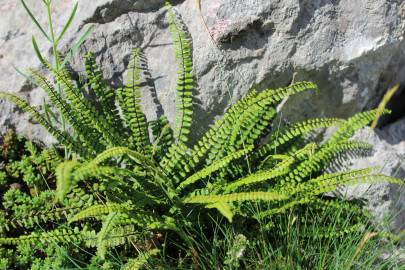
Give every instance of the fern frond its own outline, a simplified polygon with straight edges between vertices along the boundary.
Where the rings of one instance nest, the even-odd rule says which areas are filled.
[[[72,160],[73,161],[66,161],[62,163],[57,167],[55,172],[57,184],[56,194],[56,198],[60,201],[62,201],[66,194],[70,191],[73,184],[73,176],[72,176],[74,169],[80,164],[76,161]]]
[[[234,125],[238,118],[240,113],[241,112],[250,105],[250,101],[256,97],[257,93],[255,90],[251,90],[244,97],[240,99],[232,106],[228,110],[221,119],[217,120],[213,125],[198,142],[194,147],[191,155],[194,162],[196,164],[200,163],[201,159],[212,149],[217,149],[217,151],[224,145],[229,137],[226,135],[231,133]]]
[[[125,129],[122,122],[120,117],[119,112],[115,104],[116,93],[112,88],[108,86],[104,80],[102,72],[97,65],[95,57],[92,52],[88,52],[85,57],[85,67],[87,78],[87,84],[90,89],[94,92],[101,106],[99,109],[102,110],[103,115],[111,125],[112,129],[113,127],[115,131],[124,131]]]
[[[343,213],[347,213],[352,214],[359,217],[362,216],[370,218],[372,218],[372,217],[369,212],[365,209],[359,204],[353,203],[353,201],[341,199],[339,198],[326,200],[318,197],[317,196],[313,202],[311,202],[311,206],[320,209],[324,210],[329,209],[333,211],[340,211]]]
[[[369,149],[373,146],[367,143],[361,142],[352,141],[354,142],[349,141],[344,143],[331,145],[327,144],[323,146],[306,160],[302,162],[284,178],[281,184],[284,185],[285,181],[295,181],[300,182],[307,177],[311,175],[311,173],[319,171],[325,168],[325,166],[335,158],[338,154],[343,153],[347,151],[352,151],[356,149]]]
[[[140,254],[139,254],[137,258],[131,259],[122,267],[122,270],[138,270],[145,266],[148,262],[150,258],[159,254],[161,252],[157,249],[152,249]]]
[[[96,128],[97,132],[96,134],[92,134],[95,141],[92,145],[100,145],[100,138],[104,138],[110,146],[117,146],[123,142],[119,140],[120,136],[115,133],[108,122],[103,116],[93,105],[90,101],[85,98],[82,92],[74,83],[71,79],[69,72],[65,69],[57,70],[49,65],[48,67],[58,82],[62,85],[67,98],[69,99],[72,109],[77,111],[81,113],[81,120],[83,125],[87,126],[89,130]]]
[[[99,154],[92,160],[87,165],[92,166],[97,165],[105,161],[114,157],[119,157],[125,155],[127,155],[132,159],[139,164],[146,165],[153,167],[155,166],[153,162],[146,156],[136,151],[130,149],[126,147],[112,147]]]
[[[337,118],[315,118],[296,123],[292,125],[281,130],[275,130],[270,137],[269,141],[270,142],[259,148],[257,152],[252,156],[256,159],[264,158],[266,156],[272,152],[270,151],[276,151],[277,147],[279,147],[297,138],[305,135],[316,129],[325,128],[329,127],[344,124],[345,120]]]
[[[209,204],[204,207],[209,208],[214,208],[218,210],[223,216],[227,218],[230,223],[231,223],[234,215],[231,208],[229,204],[222,202],[216,202],[218,203]]]
[[[235,152],[209,166],[208,166],[192,175],[182,182],[180,184],[176,189],[178,192],[182,190],[187,186],[196,182],[206,177],[222,168],[226,167],[228,164],[234,160],[238,159],[253,150],[253,146],[247,146],[246,148]]]
[[[275,115],[275,111],[274,106],[286,97],[307,90],[316,90],[318,89],[316,85],[310,82],[300,82],[284,88],[274,89],[267,89],[258,94],[254,92],[249,95],[249,98],[238,104],[238,107],[234,110],[232,110],[227,118],[228,121],[216,133],[210,130],[208,138],[220,137],[209,146],[208,155],[206,159],[206,163],[209,164],[222,157],[229,151],[233,151],[241,147],[244,143],[253,142],[258,139],[269,124],[269,120]],[[236,139],[239,133],[239,138],[237,141]],[[233,143],[230,146],[229,142]]]
[[[192,98],[194,86],[194,80],[192,71],[193,69],[192,48],[187,33],[183,30],[181,25],[177,19],[169,2],[166,2],[166,7],[168,7],[168,16],[169,26],[175,50],[176,58],[179,62],[177,83],[176,106],[176,125],[174,131],[175,139],[185,144],[188,140],[193,114],[193,102]]]
[[[312,154],[317,144],[309,144],[302,149],[296,152],[292,155],[278,163],[275,167],[269,170],[260,171],[249,175],[248,176],[231,183],[227,185],[224,191],[225,193],[229,193],[233,191],[242,186],[258,183],[279,177],[286,174],[290,172],[290,165],[294,163],[295,161],[303,156],[307,156]]]
[[[93,131],[89,129],[80,121],[81,117],[80,112],[73,110],[70,104],[66,102],[64,97],[56,91],[54,87],[49,80],[42,75],[38,71],[31,69],[29,74],[35,83],[44,90],[50,98],[52,103],[58,110],[62,114],[64,118],[72,127],[79,136],[81,140],[85,143],[84,148],[86,148],[90,151],[97,151],[97,147],[93,138],[91,138]]]
[[[166,116],[163,115],[156,120],[150,123],[152,132],[154,138],[152,148],[152,155],[156,160],[160,161],[173,143],[174,143],[173,131],[168,120]]]
[[[174,182],[178,182],[182,178],[186,177],[186,174],[190,172],[192,167],[194,167],[192,161],[189,157],[190,157],[189,150],[186,145],[179,141],[171,146],[168,150],[165,157],[161,160],[159,165],[165,172],[168,176],[173,177]]]
[[[308,196],[309,197],[295,198],[287,202],[282,204],[278,207],[274,207],[268,210],[259,212],[260,213],[255,214],[255,218],[259,220],[263,218],[272,216],[272,215],[284,213],[288,210],[298,205],[306,204],[316,200],[316,199],[317,198]]]
[[[140,54],[140,49],[136,48],[132,50],[132,52],[128,67],[129,70],[125,82],[125,87],[119,91],[120,99],[119,98],[121,108],[125,119],[131,132],[129,141],[130,140],[136,150],[144,154],[148,152],[149,144],[148,130],[146,124],[146,119],[142,111],[140,102],[141,100],[141,77]]]
[[[74,171],[72,180],[72,184],[74,184],[80,181],[83,181],[90,178],[96,178],[104,176],[118,177],[133,176],[138,176],[137,172],[122,168],[110,166],[83,166]]]
[[[354,135],[355,131],[356,131],[364,127],[370,123],[374,120],[378,113],[382,115],[390,113],[390,110],[386,109],[380,112],[375,109],[369,111],[358,113],[346,120],[327,142],[327,144],[331,145],[347,140]]]
[[[0,224],[0,227],[5,228],[8,232],[12,228],[18,228],[18,227],[27,229],[28,228],[33,228],[36,226],[44,223],[62,221],[60,220],[65,220],[70,216],[75,213],[82,209],[79,207],[67,207],[65,208],[58,208],[45,211],[34,211],[23,217],[15,218],[8,219],[4,224]]]
[[[107,243],[106,239],[108,238],[108,235],[111,231],[115,224],[114,221],[116,218],[118,214],[117,212],[111,212],[106,218],[103,222],[102,227],[100,231],[97,236],[97,253],[100,258],[104,259],[107,251]]]
[[[0,244],[7,245],[17,245],[21,243],[25,243],[35,245],[39,243],[52,243],[56,242],[63,243],[80,242],[83,238],[82,232],[77,226],[73,230],[69,229],[58,229],[51,231],[47,231],[39,233],[35,232],[28,235],[23,235],[17,238],[0,238]]]
[[[225,203],[236,202],[251,201],[257,201],[261,200],[266,201],[276,201],[283,200],[288,198],[288,196],[280,193],[272,192],[263,192],[257,191],[259,192],[252,192],[236,193],[221,195],[200,195],[188,197],[183,200],[184,203],[189,204],[202,204]]]
[[[266,211],[259,212],[256,216],[256,218],[264,218],[275,214],[282,213],[291,208],[297,205],[311,203],[311,202],[320,201],[316,196],[325,193],[335,191],[338,186],[346,186],[367,183],[369,184],[385,182],[402,185],[405,181],[380,174],[372,174],[373,168],[366,168],[368,169],[363,169],[346,172],[333,173],[329,174],[324,174],[318,177],[297,185],[289,185],[288,189],[284,187],[282,191],[292,196],[291,199],[285,203],[282,203],[280,206],[274,207]]]
[[[328,179],[317,179],[317,183],[316,183],[314,188],[308,191],[310,194],[317,195],[328,192],[334,191],[339,186],[347,186],[361,184],[391,183],[399,185],[403,185],[404,181],[400,179],[388,176],[381,174],[369,174],[355,177],[349,176],[346,175],[348,174],[340,173],[344,175],[336,175]]]
[[[122,178],[127,176],[135,178],[142,178],[145,176],[145,172],[139,169],[131,170],[114,166],[98,166],[98,164],[110,158],[126,154],[138,163],[148,167],[150,172],[156,172],[155,165],[148,158],[137,152],[124,147],[114,147],[116,148],[111,148],[98,155],[95,159],[87,163],[81,164],[76,161],[66,161],[62,163],[57,167],[56,172],[57,185],[56,192],[56,198],[61,202],[70,191],[74,185],[81,181],[92,178],[106,177],[117,178]]]
[[[84,210],[76,214],[76,215],[69,219],[69,223],[75,222],[82,219],[93,217],[97,217],[112,213],[113,212],[125,212],[132,209],[132,207],[128,204],[124,203],[120,204],[114,203],[106,203],[106,204],[99,205],[101,204],[91,206]]]
[[[132,225],[128,225],[124,226],[118,226],[113,228],[108,236],[105,240],[105,244],[107,248],[110,247],[114,247],[122,245],[128,242],[135,243],[137,242],[139,234],[139,230]],[[85,241],[87,246],[92,247],[97,247],[97,235],[95,231],[89,231],[85,237]]]
[[[0,99],[4,99],[9,101],[13,103],[25,112],[30,114],[30,116],[34,119],[46,129],[57,141],[76,152],[80,154],[87,155],[86,149],[84,149],[79,145],[77,145],[70,135],[66,133],[62,132],[56,128],[40,113],[33,107],[28,104],[25,100],[15,95],[8,93],[0,92]]]

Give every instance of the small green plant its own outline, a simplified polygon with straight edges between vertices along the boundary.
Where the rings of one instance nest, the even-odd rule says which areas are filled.
[[[33,213],[44,211],[51,211],[54,206],[53,200],[54,196],[55,181],[54,172],[56,167],[61,161],[53,148],[42,150],[40,146],[17,135],[10,129],[5,133],[0,146],[0,198],[0,234],[2,238],[7,234],[18,231],[22,226],[29,230],[35,227],[35,217]],[[0,269],[13,269],[12,265],[24,268],[32,263],[29,258],[34,252],[30,246],[19,245],[16,250],[0,247]],[[51,258],[53,252],[49,252]]]
[[[348,119],[326,118],[311,119],[276,129],[271,122],[277,114],[276,107],[286,97],[305,91],[318,91],[317,86],[310,82],[301,82],[279,89],[252,90],[234,105],[193,145],[189,142],[193,117],[193,92],[194,86],[192,51],[188,35],[172,9],[168,4],[168,19],[179,66],[178,70],[175,125],[173,129],[165,115],[154,121],[148,122],[142,111],[140,100],[143,69],[140,49],[133,50],[124,87],[114,90],[104,80],[93,55],[89,53],[85,58],[86,79],[79,83],[73,80],[68,70],[62,66],[57,69],[43,59],[44,63],[56,80],[56,86],[38,71],[30,70],[31,79],[46,91],[53,105],[74,131],[74,136],[50,122],[48,118],[21,98],[8,93],[0,93],[0,97],[15,103],[40,123],[64,146],[74,154],[72,159],[61,162],[56,169],[55,208],[19,216],[20,234],[9,232],[14,223],[7,221],[3,222],[4,237],[0,237],[0,245],[37,245],[87,248],[97,253],[92,259],[107,269],[117,267],[113,255],[128,263],[125,267],[144,264],[158,256],[167,257],[179,255],[195,265],[199,264],[197,245],[191,236],[196,227],[211,235],[210,225],[224,217],[231,224],[237,215],[239,224],[255,224],[270,231],[279,225],[277,220],[294,210],[325,206],[331,209],[355,212],[358,219],[364,213],[354,205],[336,198],[325,199],[322,194],[334,191],[338,186],[385,181],[402,185],[401,180],[376,173],[370,168],[344,172],[325,173],[324,169],[337,157],[344,153],[371,149],[372,145],[350,139],[355,131],[370,123],[376,116],[376,110],[360,113]],[[232,268],[240,265],[241,256],[249,242],[242,233],[234,238],[234,247],[226,250],[223,264]],[[321,238],[335,238],[364,229],[361,220],[354,218],[344,225],[331,227],[316,234]],[[336,125],[337,131],[324,143],[307,142],[306,136],[314,130]],[[85,94],[90,92],[96,97],[91,99]],[[281,230],[288,233],[288,224]],[[15,209],[7,215],[15,215]],[[64,91],[57,91],[57,85]],[[252,212],[252,203],[256,208]],[[44,229],[40,231],[32,227]]]
[[[71,48],[67,53],[66,57],[62,57],[59,51],[59,46],[71,24],[76,14],[78,7],[78,2],[74,3],[73,7],[68,19],[60,32],[58,34],[54,28],[55,23],[52,16],[52,12],[53,8],[52,4],[52,0],[42,0],[42,4],[46,12],[47,20],[47,26],[41,24],[33,13],[29,6],[27,4],[25,0],[19,0],[34,24],[51,47],[53,58],[49,63],[46,58],[41,54],[36,37],[32,35],[32,45],[37,56],[40,62],[44,64],[46,63],[56,70],[63,69],[73,54],[78,50],[92,30],[92,27],[88,27],[84,33]],[[66,122],[63,114],[60,114],[58,118],[49,108],[48,104],[44,104],[45,110],[45,116],[48,122],[52,123],[59,124],[65,133],[67,130]],[[58,81],[55,86],[55,91],[60,95],[62,95],[62,90],[61,85]],[[17,69],[18,72],[28,79],[31,80],[30,76]],[[70,156],[65,147],[65,157]]]

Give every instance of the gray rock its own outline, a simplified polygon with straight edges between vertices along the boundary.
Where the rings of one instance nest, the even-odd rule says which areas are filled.
[[[395,177],[401,179],[405,179],[405,142],[404,138],[405,122],[405,118],[388,126],[382,130],[378,130],[374,131],[369,128],[363,129],[356,133],[353,139],[368,142],[375,146],[372,154],[368,156],[349,160],[340,164],[349,169],[357,169],[375,167],[375,172]],[[405,230],[405,180],[403,186],[388,183],[368,184],[363,184],[341,188],[339,193],[347,198],[366,199],[366,208],[375,216],[379,223],[386,225],[386,229],[391,229],[397,232]]]
[[[191,34],[194,45],[195,74],[198,80],[198,96],[201,104],[197,109],[197,121],[201,130],[209,124],[213,116],[221,115],[228,104],[241,96],[252,86],[260,89],[287,85],[291,80],[293,72],[297,72],[297,79],[316,81],[322,90],[320,94],[308,93],[291,98],[283,110],[283,115],[290,118],[300,118],[317,115],[348,116],[367,107],[374,106],[388,86],[405,80],[404,53],[405,3],[398,1],[375,0],[371,1],[332,0],[300,1],[294,0],[279,1],[257,0],[242,1],[226,0],[202,1],[202,13],[207,23],[209,35],[202,21],[194,1],[179,1],[175,7]],[[81,59],[85,51],[90,50],[95,52],[107,78],[114,84],[122,84],[122,77],[132,46],[142,47],[148,59],[157,94],[164,110],[173,121],[174,114],[174,91],[176,66],[162,0],[95,0],[80,2],[79,12],[69,33],[62,44],[66,50],[87,26],[93,25],[94,31],[74,59],[72,65],[79,72],[83,69]],[[34,104],[41,104],[44,96],[40,90],[36,90],[14,71],[12,64],[21,69],[39,65],[30,44],[31,35],[39,36],[20,4],[13,0],[3,0],[0,22],[0,89],[23,94]],[[0,121],[3,131],[6,124],[16,126],[18,131],[46,141],[50,139],[42,129],[30,123],[10,105],[0,102]],[[61,1],[54,13],[57,18],[55,28],[60,29],[68,14],[72,0]],[[39,4],[32,0],[28,2],[43,23],[46,19]],[[144,106],[150,119],[157,116],[151,100],[145,99]],[[43,39],[38,39],[44,53],[50,51]],[[221,50],[212,45],[212,37]]]
[[[45,96],[43,91],[39,89],[34,89],[33,85],[26,81],[23,76],[19,75],[13,67],[15,67],[23,71],[29,67],[39,68],[39,61],[36,57],[31,44],[32,35],[36,37],[41,51],[46,55],[50,56],[50,47],[45,39],[30,20],[23,7],[19,1],[7,0],[1,2],[0,13],[0,91],[16,93],[25,98],[33,105],[40,106],[44,101]],[[34,123],[30,122],[28,117],[20,111],[6,102],[0,100],[0,132],[3,133],[7,127],[14,126],[18,133],[22,133],[31,138],[47,142],[53,141],[51,136],[41,127]],[[73,38],[77,38],[75,35],[80,25],[89,15],[94,13],[98,5],[109,1],[103,0],[95,0],[93,1],[82,1],[75,20],[72,26],[72,32],[68,33],[68,37]],[[62,0],[58,2],[57,9],[53,10],[52,14],[55,19],[54,24],[54,28],[56,32],[61,32],[64,23],[68,18],[73,1],[71,0]],[[26,2],[36,16],[39,22],[46,25],[47,17],[42,6],[42,2],[34,0],[27,0]]]

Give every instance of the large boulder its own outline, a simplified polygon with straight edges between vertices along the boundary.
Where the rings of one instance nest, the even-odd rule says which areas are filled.
[[[252,87],[259,89],[288,85],[295,71],[297,80],[312,80],[320,85],[321,94],[308,93],[296,96],[290,100],[284,108],[283,115],[292,119],[318,115],[348,116],[356,112],[375,105],[389,85],[405,81],[405,43],[403,39],[405,31],[405,3],[401,1],[374,0],[370,1],[334,0],[293,0],[277,1],[259,0],[249,1],[219,0],[201,1],[202,9],[200,13],[194,0],[182,1],[174,1],[176,10],[190,32],[194,47],[195,74],[198,80],[198,96],[201,104],[197,109],[197,120],[201,129],[210,123],[215,115],[221,115],[228,104],[234,101]],[[122,84],[122,78],[132,46],[142,48],[149,60],[149,65],[159,100],[171,120],[174,116],[176,65],[166,18],[163,0],[93,0],[80,2],[78,14],[61,47],[66,51],[88,26],[94,26],[92,33],[71,62],[78,73],[83,70],[82,57],[87,50],[94,51],[106,77],[114,84]],[[0,89],[25,95],[35,105],[42,104],[44,96],[14,70],[13,65],[21,69],[39,65],[30,44],[31,35],[40,36],[19,2],[14,0],[4,0],[0,9],[0,37],[2,44],[0,48]],[[0,102],[0,124],[3,130],[6,125],[14,125],[18,131],[45,141],[50,139],[42,129],[31,123],[8,103]],[[56,19],[55,28],[59,31],[67,18],[73,0],[59,1],[53,14]],[[45,10],[34,0],[26,1],[42,23],[46,22]],[[144,100],[144,106],[150,119],[157,116],[152,101]],[[42,51],[49,54],[49,47],[43,38],[38,38]]]

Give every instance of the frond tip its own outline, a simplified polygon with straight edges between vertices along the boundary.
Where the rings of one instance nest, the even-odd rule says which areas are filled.
[[[146,120],[141,107],[141,76],[142,72],[141,67],[141,53],[140,49],[136,48],[132,50],[132,52],[128,67],[128,72],[125,83],[125,87],[119,91],[120,98],[119,99],[121,108],[125,119],[131,131],[130,141],[135,147],[137,151],[145,152],[149,145],[149,140]]]
[[[193,111],[193,100],[192,98],[194,86],[194,77],[192,72],[193,68],[192,49],[187,32],[182,29],[182,26],[176,17],[172,7],[169,2],[165,1],[168,8],[168,14],[169,28],[172,35],[172,39],[174,44],[176,56],[179,64],[178,69],[177,89],[176,100],[176,124],[174,132],[176,139],[184,143],[188,141],[188,133],[189,135],[192,121]]]

